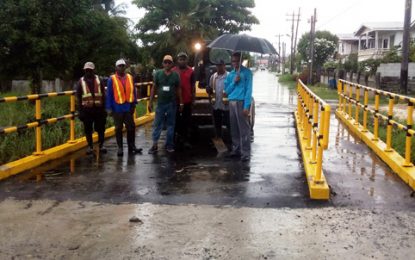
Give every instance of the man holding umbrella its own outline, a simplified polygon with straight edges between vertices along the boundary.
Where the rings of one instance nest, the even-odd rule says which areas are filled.
[[[225,93],[228,97],[229,101],[230,123],[232,144],[232,150],[229,157],[240,157],[243,162],[250,161],[250,134],[251,128],[249,122],[249,113],[252,97],[252,78],[253,78],[251,70],[241,65],[241,53],[237,52],[232,55],[231,63],[234,69],[229,73],[225,80]]]

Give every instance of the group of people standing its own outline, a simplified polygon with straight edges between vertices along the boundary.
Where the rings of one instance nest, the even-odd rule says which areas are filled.
[[[249,122],[249,114],[252,97],[252,71],[241,65],[241,53],[234,53],[231,58],[233,70],[227,73],[224,61],[222,59],[216,66],[217,71],[211,77],[209,81],[209,86],[207,90],[209,94],[214,95],[215,99],[213,106],[213,112],[216,136],[223,138],[222,125],[225,124],[231,139],[231,150],[227,157],[235,158],[239,158],[243,161],[250,161],[250,148],[251,126]],[[228,97],[228,104],[223,101],[224,97]]]
[[[106,117],[108,113],[114,118],[116,140],[118,148],[117,155],[123,157],[123,127],[126,126],[128,154],[137,154],[142,153],[142,148],[137,148],[135,144],[135,128],[134,115],[137,103],[137,91],[134,86],[133,77],[125,71],[127,66],[125,60],[121,59],[115,62],[115,73],[108,78],[106,91],[103,83],[95,73],[95,65],[91,62],[86,62],[84,66],[84,75],[78,82],[76,90],[79,118],[83,122],[85,134],[88,145],[87,154],[93,153],[93,141],[92,134],[94,129],[98,134],[99,152],[104,153],[108,152],[104,146]],[[189,141],[189,128],[191,120],[192,108],[195,98],[195,77],[192,68],[188,66],[188,55],[181,51],[177,56],[177,66],[174,65],[174,58],[170,55],[164,55],[162,63],[163,69],[155,72],[148,109],[152,113],[154,100],[157,94],[157,103],[153,125],[152,139],[153,143],[148,153],[153,154],[158,152],[159,148],[158,144],[162,129],[166,127],[166,137],[165,150],[170,153],[175,152],[175,144],[180,144],[186,148],[191,148]],[[241,61],[240,53],[234,53],[232,57],[233,70],[228,73],[222,60],[217,66],[217,72],[211,77],[209,86],[207,90],[209,94],[215,94],[215,102],[213,106],[213,112],[216,135],[222,138],[222,124],[226,124],[232,140],[232,147],[228,157],[239,158],[243,161],[248,161],[250,157],[250,127],[248,118],[252,95],[252,71],[240,65]],[[228,97],[229,103],[222,102],[224,97]]]

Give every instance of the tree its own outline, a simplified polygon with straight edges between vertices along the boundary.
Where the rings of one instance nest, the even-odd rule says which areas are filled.
[[[344,64],[344,69],[349,72],[357,72],[358,70],[358,57],[357,53],[351,53],[353,54],[349,54]]]
[[[334,35],[327,31],[317,31],[314,44],[315,53],[314,51],[314,62],[317,68],[321,68],[328,59],[335,54],[335,50],[338,42],[338,36]],[[308,62],[310,59],[309,51],[310,45],[310,33],[306,33],[302,35],[299,41],[297,49],[300,54],[303,61]]]
[[[137,47],[126,31],[126,20],[122,18],[111,16],[101,7],[97,7],[95,1],[89,0],[68,1],[64,0],[1,0],[0,5],[0,18],[2,22],[0,29],[0,75],[7,75],[11,78],[18,76],[31,78],[34,93],[39,92],[43,77],[51,78],[58,77],[72,79],[85,61],[95,61],[99,70],[104,66],[107,71],[109,66],[113,67],[115,59],[129,54],[136,55]]]
[[[179,51],[185,51],[190,53],[195,42],[213,38],[223,33],[238,33],[239,31],[250,30],[252,24],[257,24],[258,20],[254,17],[248,8],[254,8],[254,0],[173,0],[169,1],[159,0],[135,0],[132,2],[139,7],[147,10],[146,15],[140,20],[136,26],[138,39],[141,40],[145,48],[151,56],[159,60],[164,53],[176,53]]]
[[[83,63],[89,60],[94,61],[97,71],[100,75],[107,75],[114,71],[114,64],[117,59],[124,58],[133,62],[141,60],[138,50],[138,47],[134,40],[132,35],[129,35],[127,22],[126,18],[109,16],[103,12],[93,12],[89,18],[88,31],[85,35],[84,41],[86,46],[80,50],[80,58],[76,66],[77,71],[76,78],[83,71],[81,70]]]
[[[364,73],[368,75],[374,75],[376,72],[381,62],[381,59],[375,59],[372,58],[359,62],[359,71]]]
[[[409,53],[409,61],[411,62],[415,62],[415,41],[412,41],[410,46]]]
[[[389,50],[389,51],[385,53],[384,57],[382,59],[382,63],[400,63],[402,59],[402,58],[398,53],[398,48],[396,47],[394,47]]]

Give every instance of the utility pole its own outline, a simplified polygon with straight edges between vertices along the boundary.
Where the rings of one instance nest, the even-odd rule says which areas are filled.
[[[286,59],[285,61],[286,53],[286,44],[284,41],[282,45],[282,50],[283,54],[282,55],[282,74],[285,74],[285,65]]]
[[[409,42],[410,44],[409,37],[410,32],[411,12],[411,7],[412,1],[410,0],[406,0],[405,3],[405,8],[404,29],[403,35],[402,50],[402,60],[401,64],[400,83],[400,87],[401,91],[405,94],[407,94],[408,90],[408,72],[409,50]]]
[[[294,62],[294,49],[293,45],[294,45],[293,39],[294,35],[294,17],[295,15],[293,11],[292,18],[292,24],[291,41],[291,47],[290,52],[291,50],[290,59],[290,74],[293,74],[294,68],[293,64]]]
[[[310,56],[309,65],[309,74],[308,81],[307,83],[311,85],[313,82],[313,72],[314,54],[314,49],[315,31],[315,24],[317,20],[316,17],[316,7],[314,10],[314,14],[315,15],[311,16],[310,24],[311,22],[310,39],[310,47],[309,58]]]
[[[285,36],[283,34],[279,34],[275,36],[278,37],[278,52],[279,56],[278,63],[278,72],[282,71],[281,70],[281,64],[282,60],[280,59],[282,59],[281,48],[281,36]]]
[[[297,22],[297,28],[298,26],[299,15],[298,13],[298,18],[295,18],[296,15],[293,11],[292,15],[288,15],[286,16],[291,16],[291,18],[286,20],[292,22],[291,29],[291,38],[290,63],[290,74],[293,74],[294,68],[295,49],[294,36],[296,37],[294,34],[294,25],[296,20]]]
[[[297,22],[295,35],[294,46],[294,54],[296,53],[297,41],[298,30],[300,18],[300,13],[301,9],[299,7],[298,12]]]

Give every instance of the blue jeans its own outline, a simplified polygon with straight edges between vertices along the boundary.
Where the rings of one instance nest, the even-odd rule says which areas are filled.
[[[152,135],[153,143],[157,144],[158,140],[159,140],[163,125],[164,119],[166,119],[167,132],[166,135],[166,148],[174,148],[174,134],[176,114],[176,102],[171,102],[166,104],[158,104],[155,113],[155,117],[153,125],[153,131]]]

